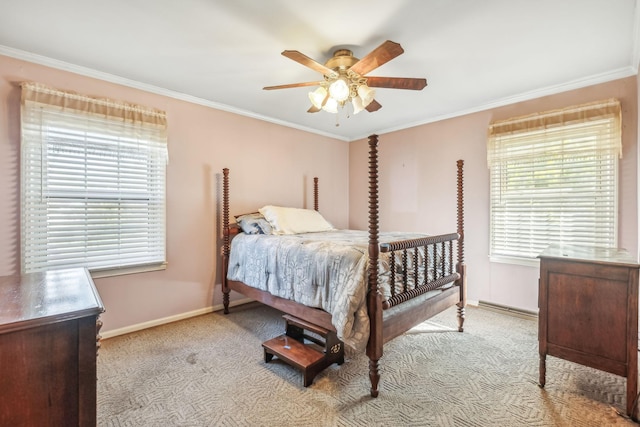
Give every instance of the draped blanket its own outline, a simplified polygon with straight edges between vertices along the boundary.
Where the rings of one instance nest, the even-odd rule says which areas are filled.
[[[339,338],[350,348],[360,350],[364,348],[369,335],[369,320],[366,306],[368,247],[368,233],[364,231],[348,230],[331,231],[290,235],[237,234],[232,241],[229,261],[228,278],[270,293],[276,296],[295,301],[310,307],[320,308],[330,313]],[[379,267],[379,287],[385,299],[390,296],[389,254],[381,253]],[[408,233],[380,233],[380,243],[424,237],[424,234]],[[401,287],[403,268],[400,257],[396,257],[396,288]],[[426,254],[427,265],[441,266],[442,257],[439,252],[434,263],[432,250]],[[419,269],[418,279],[421,284],[426,271],[428,281],[439,267],[428,269]],[[407,258],[407,270],[413,271],[413,254]],[[418,262],[423,263],[426,258],[422,247],[418,252]],[[407,285],[409,289],[414,286],[412,277]]]

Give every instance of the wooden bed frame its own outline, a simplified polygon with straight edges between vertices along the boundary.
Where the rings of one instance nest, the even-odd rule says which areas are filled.
[[[372,397],[377,397],[379,392],[378,387],[380,378],[379,361],[383,354],[383,344],[448,308],[457,304],[458,330],[462,333],[465,315],[466,295],[466,267],[464,260],[463,160],[457,160],[457,233],[447,234],[384,244],[380,244],[378,238],[379,225],[378,210],[378,135],[371,135],[368,140],[369,148],[369,254],[367,308],[370,320],[370,333],[366,350],[369,360],[370,393]],[[406,249],[436,245],[441,245],[443,251],[448,248],[449,264],[453,266],[453,241],[457,241],[457,257],[454,271],[442,276],[418,289],[397,294],[385,301],[378,288],[378,272],[377,265],[380,252],[402,252],[406,258]],[[244,283],[227,279],[231,237],[237,232],[237,225],[229,225],[229,171],[226,167],[223,171],[223,218],[222,283],[224,314],[229,313],[229,294],[232,290],[277,309],[285,313],[330,331],[335,331],[330,314],[323,310],[305,306],[296,302],[284,299],[249,286]],[[422,294],[451,282],[455,284],[437,295],[417,304],[402,304],[412,300],[417,300]],[[318,199],[317,178],[314,178],[314,209],[318,211]]]

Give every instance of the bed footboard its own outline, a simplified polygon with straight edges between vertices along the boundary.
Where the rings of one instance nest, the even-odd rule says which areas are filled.
[[[390,281],[390,288],[391,296],[381,303],[384,310],[455,281],[459,280],[461,276],[455,269],[453,261],[453,245],[461,236],[457,233],[448,234],[380,244],[380,253],[389,253]],[[402,270],[402,283],[400,289],[396,286],[396,257],[401,258]],[[425,256],[425,261],[421,266],[418,258],[421,251]],[[409,257],[413,258],[412,262],[413,268],[408,268]],[[408,283],[414,283],[413,287],[409,288]]]

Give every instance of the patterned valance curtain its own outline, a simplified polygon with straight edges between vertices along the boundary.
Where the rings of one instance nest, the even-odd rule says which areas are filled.
[[[553,139],[560,139],[568,141],[576,135],[587,133],[593,128],[600,135],[603,122],[608,123],[606,137],[598,139],[596,149],[616,152],[618,156],[622,158],[621,117],[621,109],[619,101],[615,99],[606,100],[590,103],[493,122],[489,127],[487,150],[487,159],[489,168],[493,163],[509,157],[524,155],[534,156],[546,150],[547,145],[541,143],[540,135],[553,135]],[[524,154],[523,150],[529,151]]]

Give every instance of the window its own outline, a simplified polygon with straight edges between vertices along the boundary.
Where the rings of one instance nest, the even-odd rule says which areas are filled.
[[[490,254],[493,259],[517,258],[533,259],[551,243],[613,247],[617,246],[617,226],[618,160],[622,153],[620,106],[618,100],[608,100],[494,123],[490,126],[487,151],[490,174]]]
[[[91,98],[73,93],[60,91],[31,83],[23,83],[22,88],[21,131],[21,261],[23,273],[80,266],[96,271],[117,269],[121,272],[165,268],[165,175],[167,159],[166,116],[164,112],[104,99]]]

